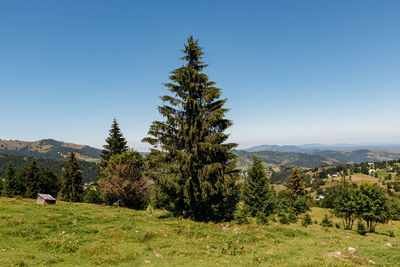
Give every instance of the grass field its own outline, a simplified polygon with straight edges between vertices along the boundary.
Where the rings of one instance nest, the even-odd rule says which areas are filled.
[[[128,209],[87,204],[59,202],[52,206],[37,206],[34,200],[22,199],[0,198],[0,266],[108,266],[112,265],[129,266],[304,266],[343,266],[366,265],[375,263],[379,266],[400,266],[400,222],[392,222],[388,225],[378,225],[377,230],[379,234],[358,235],[355,231],[345,231],[334,227],[328,228],[315,224],[304,228],[300,222],[286,226],[274,221],[264,227],[254,223],[247,225],[237,225],[233,223],[201,223],[169,217],[167,213],[162,211],[136,211]],[[320,222],[329,211],[314,207],[311,213],[313,220]],[[350,247],[356,248],[356,253],[343,251]],[[388,234],[391,229],[397,236],[391,238]],[[333,222],[340,222],[333,217]],[[389,242],[392,246],[384,245]]]

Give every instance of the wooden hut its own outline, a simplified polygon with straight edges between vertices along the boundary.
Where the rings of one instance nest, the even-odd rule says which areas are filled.
[[[56,200],[55,198],[48,194],[38,194],[37,203],[38,204],[56,204]]]

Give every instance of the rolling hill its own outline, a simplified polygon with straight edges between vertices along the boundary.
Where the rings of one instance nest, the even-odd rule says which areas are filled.
[[[30,142],[26,141],[12,140],[0,140],[0,154],[8,155],[25,156],[37,158],[45,158],[59,160],[63,160],[67,158],[70,152],[75,152],[78,159],[83,161],[94,162],[99,162],[101,150],[99,149],[84,145],[79,145],[55,140],[51,139],[42,139],[44,140]]]

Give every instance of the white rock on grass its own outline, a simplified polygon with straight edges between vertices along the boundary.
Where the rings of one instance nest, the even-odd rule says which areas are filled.
[[[351,247],[349,247],[348,250],[349,252],[353,253],[357,250],[355,248]]]
[[[392,244],[390,243],[386,243],[385,246],[393,247],[392,246]]]

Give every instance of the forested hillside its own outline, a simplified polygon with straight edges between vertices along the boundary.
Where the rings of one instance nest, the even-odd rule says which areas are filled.
[[[4,155],[0,154],[0,177],[5,177],[6,170],[10,162],[18,171],[21,167],[28,166],[32,161],[33,157],[26,157],[11,155]],[[96,179],[97,172],[97,168],[98,164],[94,162],[79,161],[79,166],[82,172],[83,181],[88,182],[92,181]],[[66,160],[57,160],[45,158],[36,158],[37,160],[38,166],[42,168],[47,167],[52,169],[57,175],[61,175],[63,169],[66,165]]]

